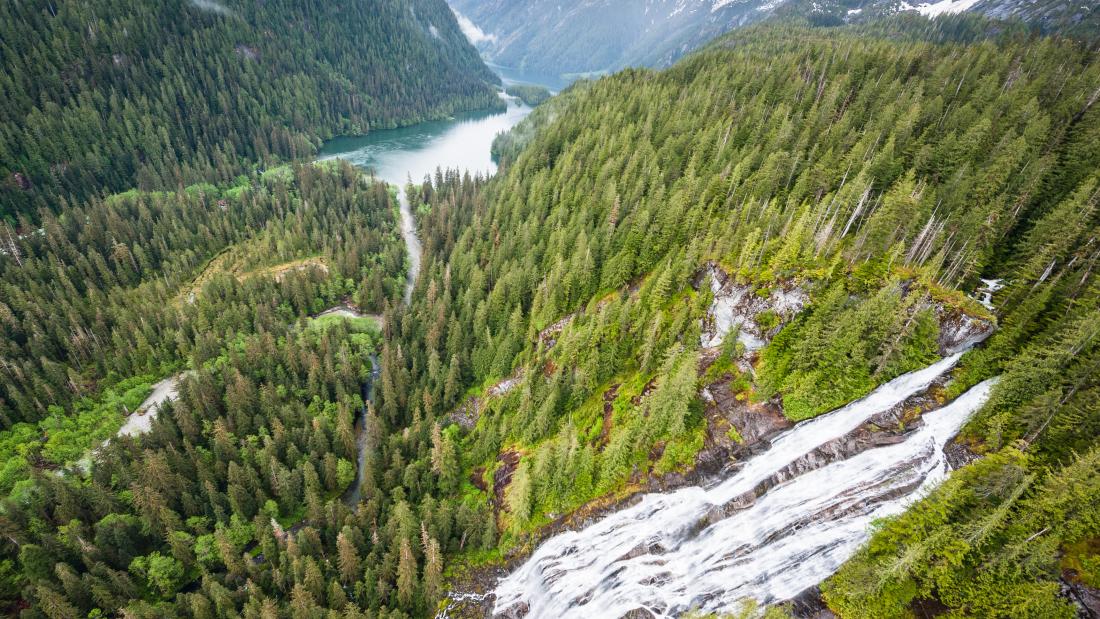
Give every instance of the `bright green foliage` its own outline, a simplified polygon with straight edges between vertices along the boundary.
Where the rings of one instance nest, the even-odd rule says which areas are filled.
[[[131,563],[128,569],[131,573],[144,579],[149,586],[162,596],[170,596],[184,583],[185,571],[181,562],[171,557],[161,555],[158,551],[147,556],[137,557]]]
[[[759,371],[760,397],[767,398],[778,392],[783,394],[784,413],[791,419],[797,421],[831,410],[865,395],[881,382],[924,366],[936,359],[939,328],[931,309],[922,306],[928,294],[912,288],[904,297],[898,282],[888,281],[872,296],[854,302],[846,280],[832,285],[813,306],[794,323],[780,332],[763,354]]]
[[[864,549],[824,586],[826,601],[844,617],[907,617],[911,601],[932,596],[969,617],[1075,617],[1072,604],[1058,597],[1058,547],[1095,537],[1100,531],[1100,473],[1100,450],[1093,450],[1041,482],[1029,469],[1029,457],[1014,448],[1007,448],[961,470],[908,513],[886,522]]]

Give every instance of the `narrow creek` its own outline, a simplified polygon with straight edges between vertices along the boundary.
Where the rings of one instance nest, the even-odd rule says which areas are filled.
[[[422,246],[417,231],[416,219],[404,186],[409,182],[419,182],[438,170],[457,169],[474,174],[490,175],[496,172],[496,165],[491,156],[491,144],[497,135],[508,130],[528,115],[532,109],[514,98],[502,95],[507,105],[505,112],[480,112],[461,115],[449,120],[428,122],[397,129],[376,131],[364,136],[335,138],[324,145],[319,159],[344,159],[380,180],[396,187],[399,210],[399,226],[408,258],[406,281],[403,293],[403,305],[410,304],[420,270]],[[357,478],[342,498],[352,508],[360,502],[362,478],[369,451],[376,448],[371,442],[367,420],[374,397],[374,384],[380,373],[378,358],[375,354],[371,359],[372,375],[363,386],[364,406],[356,420],[357,462]]]
[[[420,269],[422,247],[416,228],[416,223],[405,188],[401,186],[398,191],[399,212],[400,220],[400,230],[406,246],[406,251],[409,261],[403,297],[403,305],[408,306],[411,302],[412,296]]]
[[[380,367],[377,354],[372,354],[369,359],[371,364],[371,375],[361,388],[364,404],[356,420],[355,425],[357,456],[355,480],[342,497],[345,504],[353,507],[358,504],[362,496],[363,476],[366,470],[366,461],[369,456],[370,450],[377,447],[371,444],[371,439],[367,425],[370,403],[373,402],[375,386],[380,373]]]
[[[318,160],[344,159],[380,180],[397,187],[399,210],[399,229],[405,245],[408,261],[403,301],[406,306],[410,303],[420,269],[422,249],[412,208],[405,191],[405,184],[410,181],[417,182],[439,170],[456,169],[486,176],[495,173],[497,167],[491,156],[491,144],[497,135],[512,128],[530,113],[531,108],[515,98],[501,94],[507,105],[505,111],[465,113],[446,120],[432,121],[390,130],[379,130],[364,136],[337,137],[323,146]],[[137,435],[148,431],[162,404],[176,397],[178,385],[186,371],[166,378],[155,385],[151,394],[134,413],[127,418],[118,435]],[[374,392],[373,384],[381,372],[377,354],[370,357],[372,372],[362,388],[365,405],[356,419],[357,461],[357,478],[344,496],[345,503],[353,506],[359,503],[363,470],[369,444],[366,417]],[[334,314],[352,317],[363,317],[356,309],[340,305],[324,311],[320,315]],[[85,468],[90,465],[91,454],[79,464]]]

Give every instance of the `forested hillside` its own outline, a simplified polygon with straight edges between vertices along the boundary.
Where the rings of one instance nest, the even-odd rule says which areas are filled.
[[[828,600],[846,616],[893,616],[921,597],[976,615],[1069,616],[1057,586],[1063,566],[1095,584],[1096,509],[1100,496],[1095,470],[1100,306],[1095,278],[1100,117],[1096,104],[1100,67],[1086,48],[1047,39],[1012,38],[966,45],[878,39],[868,31],[771,26],[737,33],[664,72],[634,70],[573,88],[545,105],[495,147],[508,167],[487,185],[440,178],[421,187],[425,265],[412,311],[387,318],[399,342],[384,342],[380,411],[387,420],[430,418],[461,424],[461,461],[498,510],[504,550],[522,544],[527,534],[598,496],[628,493],[655,477],[691,466],[724,438],[740,443],[742,427],[712,413],[699,389],[725,389],[747,404],[778,402],[788,420],[808,418],[866,394],[873,386],[942,355],[946,315],[1001,323],[987,346],[965,357],[947,395],[959,393],[982,378],[1004,374],[992,400],[963,433],[969,446],[988,456],[874,539],[870,552],[829,585]],[[756,314],[752,333],[779,334],[757,354],[730,335],[717,349],[707,335],[711,288],[698,282],[711,263],[764,300],[805,291],[810,305],[799,314],[770,310]],[[1008,287],[996,295],[997,318],[960,292],[977,289],[979,276],[1007,279]]]
[[[285,167],[253,182],[243,178],[236,187],[192,186],[179,193],[128,192],[67,210],[61,217],[46,216],[40,231],[8,245],[0,267],[0,322],[0,352],[5,360],[0,397],[0,421],[5,429],[20,421],[36,422],[118,380],[138,375],[161,375],[194,355],[198,365],[222,345],[222,339],[254,320],[257,302],[275,312],[271,289],[248,290],[263,278],[265,267],[319,266],[316,270],[338,276],[321,291],[308,287],[286,293],[303,309],[320,312],[319,303],[351,294],[364,308],[378,310],[400,285],[403,260],[388,193],[381,184],[366,192],[352,169],[334,168],[338,183],[305,168],[301,189],[291,194],[284,179],[293,173]],[[238,294],[243,308],[235,312],[206,301],[210,297],[231,302]],[[231,274],[246,285],[222,288]],[[298,313],[281,308],[280,318],[292,322]],[[224,258],[234,252],[242,255],[228,270]]]
[[[258,162],[311,156],[323,138],[444,116],[457,111],[500,105],[491,85],[497,82],[458,29],[453,15],[442,0],[396,0],[340,2],[137,0],[86,3],[37,1],[4,3],[0,13],[0,58],[5,68],[0,91],[0,219],[13,224],[20,213],[36,220],[38,208],[57,212],[88,197],[130,189],[173,189],[196,182],[226,182]]]
[[[237,603],[269,612],[254,583],[260,582],[274,598],[286,598],[297,581],[294,604],[324,602],[336,587],[361,578],[358,553],[412,526],[399,519],[381,534],[370,509],[354,513],[339,500],[356,480],[356,424],[380,331],[375,319],[307,318],[341,301],[376,311],[400,295],[404,268],[393,200],[386,186],[369,181],[346,163],[276,169],[233,186],[194,185],[179,193],[128,192],[47,218],[41,231],[8,246],[3,256],[4,422],[26,419],[2,432],[5,539],[2,594],[7,603],[29,602],[28,616],[69,617],[124,609],[138,616],[226,616]],[[152,382],[185,368],[179,398],[159,414],[144,437],[114,437],[124,414],[144,398]],[[356,599],[389,599],[395,576],[385,570]],[[343,577],[332,563],[315,560],[334,543],[340,548]],[[449,520],[437,543],[450,548],[452,526]],[[307,546],[287,546],[285,527]],[[272,581],[272,567],[296,570]],[[400,605],[416,605],[402,588]],[[249,582],[252,569],[267,575]],[[468,513],[463,526],[478,527]]]

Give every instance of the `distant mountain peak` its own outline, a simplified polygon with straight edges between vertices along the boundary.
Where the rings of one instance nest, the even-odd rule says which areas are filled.
[[[1100,10],[1096,3],[1074,0],[482,0],[449,0],[464,33],[489,62],[502,67],[546,75],[598,74],[638,65],[662,67],[730,30],[758,22],[777,14],[806,16],[823,25],[862,21],[909,11],[930,18],[970,11],[998,19],[1015,19],[1034,24],[1045,31],[1092,34],[1100,30]]]

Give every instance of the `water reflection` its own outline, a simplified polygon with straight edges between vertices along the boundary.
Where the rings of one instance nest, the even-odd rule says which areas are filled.
[[[455,168],[489,175],[497,170],[490,153],[491,142],[498,134],[507,131],[530,113],[531,108],[512,98],[507,98],[507,110],[500,112],[479,112],[463,114],[449,120],[426,122],[403,128],[376,131],[364,136],[334,138],[324,145],[320,154],[321,159],[341,158],[361,168],[372,169],[380,180],[402,186],[410,178],[417,183],[437,169]]]

